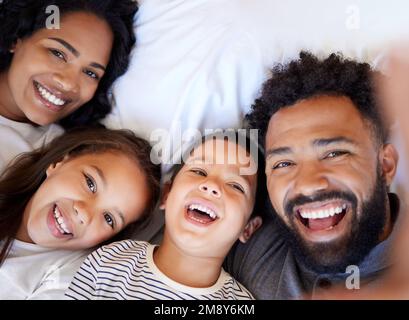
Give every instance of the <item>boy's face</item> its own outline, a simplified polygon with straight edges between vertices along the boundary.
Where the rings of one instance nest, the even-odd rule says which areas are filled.
[[[166,226],[165,237],[188,254],[203,257],[224,257],[233,244],[237,240],[244,229],[252,212],[255,200],[257,174],[249,175],[240,175],[240,169],[248,168],[257,165],[253,158],[247,154],[246,150],[235,143],[220,139],[210,139],[195,149],[173,181],[171,188],[164,201]]]

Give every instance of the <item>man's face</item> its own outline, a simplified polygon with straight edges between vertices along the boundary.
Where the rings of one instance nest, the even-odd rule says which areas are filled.
[[[379,240],[385,228],[386,214],[386,181],[383,173],[382,150],[376,143],[373,133],[367,121],[363,119],[351,100],[345,97],[320,96],[299,102],[294,105],[282,109],[271,117],[266,136],[266,164],[267,186],[271,203],[294,241],[295,251],[314,269],[319,270],[334,271],[353,263],[358,263]]]

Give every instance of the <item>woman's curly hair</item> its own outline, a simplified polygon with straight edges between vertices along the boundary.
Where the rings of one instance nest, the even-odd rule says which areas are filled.
[[[28,37],[36,31],[45,27],[47,18],[46,8],[51,5],[58,6],[62,17],[67,13],[78,12],[89,12],[106,21],[112,30],[114,39],[110,60],[107,67],[106,72],[101,80],[93,98],[73,113],[61,120],[60,124],[66,128],[91,124],[95,124],[112,110],[111,104],[110,89],[114,81],[126,72],[129,64],[131,51],[136,41],[133,26],[134,17],[138,9],[138,3],[134,0],[4,0],[0,2],[0,72],[5,71],[9,66],[14,55],[9,51],[18,39]]]
[[[299,54],[299,60],[294,60],[286,65],[279,65],[273,68],[271,78],[264,83],[261,95],[253,104],[251,112],[245,116],[249,127],[259,129],[262,145],[265,146],[265,138],[270,118],[282,108],[293,105],[300,100],[322,95],[346,96],[350,98],[362,116],[372,124],[372,128],[378,142],[385,143],[388,137],[388,133],[376,101],[373,79],[375,75],[379,77],[379,73],[372,70],[369,64],[361,63],[343,58],[341,54],[332,54],[324,60],[320,60],[310,53],[304,51]]]

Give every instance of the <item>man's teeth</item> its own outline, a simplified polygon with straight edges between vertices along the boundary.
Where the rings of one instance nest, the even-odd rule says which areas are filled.
[[[216,219],[217,217],[216,213],[212,210],[204,206],[197,204],[193,204],[188,207],[189,210],[198,210],[209,215],[212,219]]]
[[[58,106],[62,106],[63,105],[67,102],[61,99],[60,99],[54,95],[46,89],[39,84],[37,82],[36,86],[41,96],[48,101]]]
[[[331,217],[337,214],[339,214],[344,210],[346,210],[347,206],[345,203],[344,205],[335,207],[329,209],[323,210],[300,210],[300,214],[302,218],[307,219],[321,219]]]
[[[57,206],[55,206],[54,211],[54,216],[57,223],[57,227],[61,233],[69,234],[71,233],[65,223],[63,217],[60,212]]]

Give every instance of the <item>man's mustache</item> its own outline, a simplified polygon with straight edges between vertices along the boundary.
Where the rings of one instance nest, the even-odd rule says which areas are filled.
[[[284,206],[285,214],[290,217],[293,215],[294,207],[303,205],[315,202],[334,200],[338,199],[348,201],[352,204],[352,208],[355,208],[357,205],[357,197],[351,192],[341,191],[337,191],[333,190],[335,191],[321,192],[317,193],[310,196],[299,195],[292,199],[287,201],[287,202]]]

